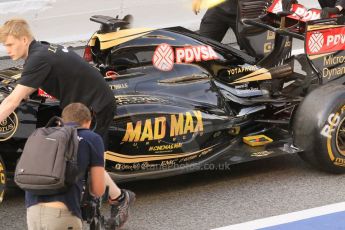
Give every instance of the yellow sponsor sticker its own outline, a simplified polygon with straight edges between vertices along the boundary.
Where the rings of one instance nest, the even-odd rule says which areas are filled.
[[[275,38],[275,33],[272,31],[267,31],[267,40],[274,40]]]
[[[273,44],[270,42],[268,42],[264,44],[264,53],[268,53],[272,51],[273,47]]]

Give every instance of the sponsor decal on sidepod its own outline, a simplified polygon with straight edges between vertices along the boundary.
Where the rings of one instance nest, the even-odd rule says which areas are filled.
[[[173,69],[174,63],[188,63],[204,61],[213,60],[219,59],[216,53],[211,46],[206,45],[194,46],[190,46],[178,48],[174,49],[168,44],[164,43],[157,46],[157,47],[154,53],[152,60],[154,67],[162,71],[169,71]]]
[[[307,33],[306,42],[307,40],[306,51],[309,56],[310,55],[322,54],[335,52],[341,50],[345,50],[345,29],[344,27],[341,27],[337,28],[333,28],[316,31],[308,32]]]

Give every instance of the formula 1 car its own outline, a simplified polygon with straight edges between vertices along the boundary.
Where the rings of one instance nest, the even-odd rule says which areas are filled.
[[[345,26],[337,24],[338,18],[320,19],[320,10],[307,8],[299,4],[291,4],[284,0],[240,0],[238,10],[238,28],[239,42],[244,51],[213,41],[181,27],[158,29],[139,28],[127,29],[127,21],[102,15],[93,16],[91,20],[100,23],[101,27],[91,38],[85,50],[84,57],[98,68],[113,91],[117,106],[116,115],[109,131],[109,149],[106,153],[106,168],[116,181],[125,181],[154,178],[225,166],[284,154],[297,154],[317,168],[333,173],[345,173],[345,77]],[[45,125],[50,117],[60,113],[59,102],[40,91],[26,101],[6,120],[0,123],[1,152],[0,159],[0,195],[13,175],[13,171],[26,139],[35,128]],[[13,88],[20,76],[21,68],[10,68],[0,72],[0,95],[3,99]],[[292,56],[292,38],[304,41],[305,53]]]

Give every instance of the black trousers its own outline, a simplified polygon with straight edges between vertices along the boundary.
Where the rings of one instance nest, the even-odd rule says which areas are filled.
[[[328,7],[335,7],[335,5],[337,1],[335,0],[318,0],[319,4],[320,4],[321,8]]]
[[[102,138],[104,143],[105,150],[108,150],[108,143],[109,127],[110,127],[112,122],[113,122],[114,117],[116,108],[115,99],[114,101],[110,103],[99,112],[98,111],[95,115],[95,121],[96,119],[95,125],[95,129],[94,131],[99,134]]]
[[[238,40],[236,26],[236,15],[232,14],[229,13],[218,7],[212,7],[214,8],[209,8],[206,12],[201,21],[199,33],[203,36],[213,39],[219,42],[221,42],[227,31],[230,27],[232,29],[236,36],[237,41]]]

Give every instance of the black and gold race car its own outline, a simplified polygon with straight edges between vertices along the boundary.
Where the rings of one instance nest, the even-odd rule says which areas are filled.
[[[286,1],[241,0],[238,9],[238,30],[242,51],[200,36],[192,31],[179,27],[160,29],[139,28],[127,29],[127,21],[105,16],[95,15],[90,19],[101,24],[101,28],[91,38],[85,50],[84,57],[98,68],[113,91],[117,106],[117,111],[109,131],[109,149],[106,153],[106,168],[116,181],[148,179],[219,167],[285,154],[298,154],[317,168],[334,173],[345,173],[345,38],[345,26],[337,24],[337,18],[319,19],[320,11],[316,9],[307,10],[300,4],[289,5]],[[0,197],[3,196],[5,185],[11,182],[14,169],[26,139],[35,128],[43,126],[52,116],[60,113],[59,102],[40,91],[22,103],[20,107],[0,125]],[[22,70],[15,67],[0,71],[0,94],[1,100],[12,91]],[[291,55],[293,37],[305,42],[305,54]]]

